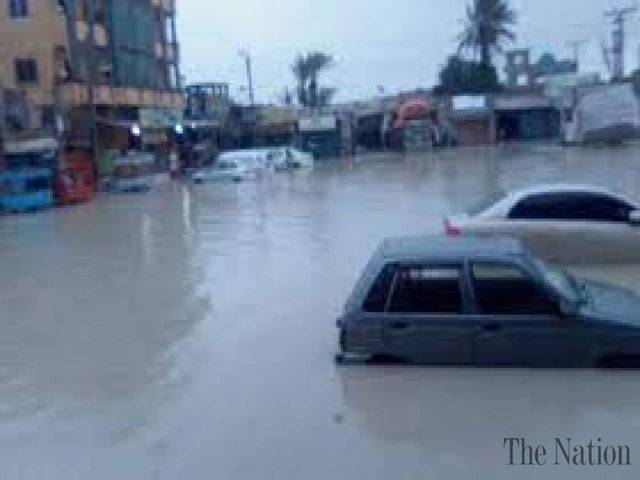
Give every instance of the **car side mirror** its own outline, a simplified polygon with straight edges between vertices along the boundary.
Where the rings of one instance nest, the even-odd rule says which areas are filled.
[[[629,213],[628,221],[630,225],[636,226],[640,226],[640,210],[634,210]]]
[[[579,312],[580,307],[577,303],[566,299],[562,299],[559,303],[559,310],[563,317],[572,317],[576,316]]]

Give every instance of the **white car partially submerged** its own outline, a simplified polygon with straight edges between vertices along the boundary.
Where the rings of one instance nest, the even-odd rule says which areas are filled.
[[[295,169],[310,169],[314,167],[314,157],[310,154],[291,147],[283,147],[270,149],[268,156],[268,164],[273,167],[277,171],[283,171]]]
[[[216,163],[232,163],[236,164],[241,168],[257,173],[264,170],[267,164],[267,157],[265,149],[247,149],[245,150],[238,150],[225,152],[220,154],[217,159]]]
[[[218,160],[213,166],[204,168],[197,171],[192,174],[192,179],[194,183],[201,183],[221,181],[227,181],[240,182],[255,178],[256,174],[255,170],[249,166],[234,160]]]
[[[640,261],[640,204],[623,196],[598,187],[577,185],[544,185],[510,193],[475,212],[450,217],[445,220],[445,231],[450,236],[472,236],[507,235],[521,239],[531,251],[548,260],[566,263],[600,263]]]

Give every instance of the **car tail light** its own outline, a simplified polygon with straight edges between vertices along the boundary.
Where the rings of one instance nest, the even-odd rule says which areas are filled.
[[[445,232],[447,236],[455,237],[456,236],[460,236],[462,232],[461,231],[460,229],[451,224],[450,220],[445,220]]]

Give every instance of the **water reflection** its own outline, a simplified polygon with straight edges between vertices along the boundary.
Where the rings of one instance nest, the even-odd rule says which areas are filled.
[[[173,185],[145,196],[101,196],[93,204],[29,216],[0,217],[0,454],[8,478],[23,478],[26,470],[35,478],[408,478],[473,477],[479,471],[492,471],[492,478],[513,478],[513,472],[505,472],[498,442],[503,435],[605,437],[633,444],[638,426],[638,376],[632,373],[450,370],[399,368],[335,368],[331,360],[336,346],[335,318],[367,259],[384,236],[440,232],[443,216],[469,208],[490,194],[543,181],[571,180],[607,186],[640,200],[640,172],[636,150],[568,150],[552,146],[528,146],[462,149],[419,156],[376,155],[319,167],[315,172],[281,175],[239,185]],[[590,269],[580,273],[638,288],[638,266],[621,266],[614,270]]]
[[[640,448],[635,431],[638,426],[639,405],[634,398],[640,393],[639,372],[556,371],[394,368],[347,368],[339,371],[346,407],[346,421],[352,423],[367,437],[376,437],[385,442],[420,445],[427,459],[434,461],[441,457],[458,458],[460,463],[495,469],[504,466],[503,439],[509,437],[527,437],[532,442],[548,443],[555,437],[572,437],[585,442],[592,438],[608,438],[616,442],[628,442],[632,449]]]
[[[60,404],[96,405],[113,398],[128,396],[170,376],[173,347],[187,337],[203,318],[203,304],[195,294],[201,275],[192,258],[196,251],[185,232],[182,198],[174,190],[145,197],[101,197],[93,204],[35,216],[2,218],[0,234],[4,240],[2,287],[0,297],[3,318],[0,351],[3,376],[21,380],[15,384],[3,382],[0,401],[16,410],[32,402],[52,406]],[[22,388],[29,388],[26,396]]]

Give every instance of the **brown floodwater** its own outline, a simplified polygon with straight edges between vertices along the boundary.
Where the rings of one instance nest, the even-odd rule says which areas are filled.
[[[541,182],[566,181],[603,185],[640,200],[640,148],[598,149],[566,149],[551,145],[535,144],[447,151],[407,157],[381,154],[319,166],[315,171],[270,176],[254,183],[193,186],[174,182],[146,195],[102,195],[92,204],[26,215],[0,218],[0,462],[3,479],[296,479],[561,478],[637,478],[640,467],[640,372],[490,370],[395,367],[336,367],[332,361],[336,346],[335,318],[370,254],[384,236],[440,232],[444,215],[469,208],[492,194]],[[513,435],[553,447],[553,437],[572,437],[577,444],[602,437],[604,443],[630,445],[633,465],[626,468],[508,467],[502,440]],[[581,273],[640,289],[640,266],[581,268]]]

